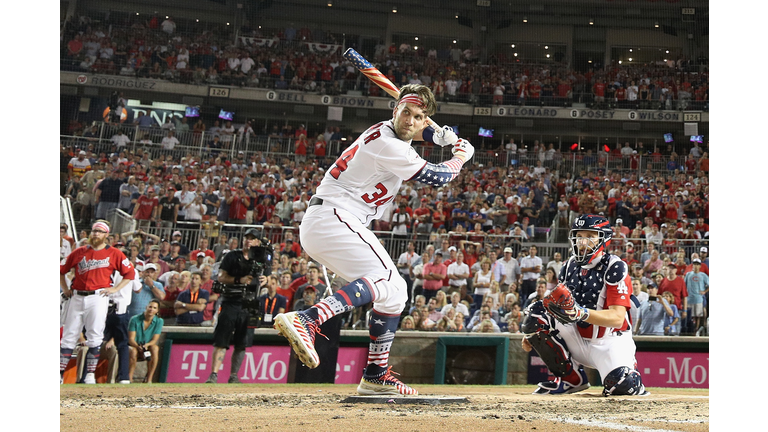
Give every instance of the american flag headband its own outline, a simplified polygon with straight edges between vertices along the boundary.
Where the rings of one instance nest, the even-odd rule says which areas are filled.
[[[98,229],[103,231],[107,233],[111,232],[110,231],[109,226],[102,222],[97,222],[92,226],[92,230],[96,230]]]
[[[393,111],[393,118],[397,110],[401,104],[407,103],[411,103],[418,106],[423,109],[427,106],[425,104],[422,100],[418,95],[414,94],[409,94],[402,97],[398,102]]]

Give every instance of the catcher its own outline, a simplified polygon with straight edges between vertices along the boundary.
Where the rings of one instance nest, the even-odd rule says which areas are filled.
[[[632,337],[630,311],[634,307],[638,307],[639,303],[632,293],[632,285],[627,266],[620,258],[606,251],[613,233],[608,220],[602,216],[586,214],[575,219],[569,234],[569,240],[572,246],[572,256],[561,268],[558,284],[547,297],[527,307],[521,330],[525,335],[521,344],[526,352],[534,348],[556,379],[552,381],[540,382],[534,394],[570,394],[587,389],[590,385],[582,365],[597,369],[603,382],[603,395],[648,395],[637,370],[635,357],[636,347]]]

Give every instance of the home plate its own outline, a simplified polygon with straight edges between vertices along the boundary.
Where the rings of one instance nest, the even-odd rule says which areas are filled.
[[[420,395],[414,396],[373,395],[358,395],[356,396],[350,396],[340,402],[343,403],[361,403],[384,404],[418,404],[435,405],[454,404],[469,403],[468,399],[463,397],[445,396],[424,396]]]

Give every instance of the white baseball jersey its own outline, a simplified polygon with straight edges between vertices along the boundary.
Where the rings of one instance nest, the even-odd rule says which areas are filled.
[[[397,315],[402,311],[407,299],[407,285],[388,253],[375,234],[365,227],[373,220],[381,218],[389,208],[403,181],[411,179],[433,185],[442,185],[455,178],[463,165],[462,159],[454,158],[441,164],[431,164],[421,158],[411,146],[409,141],[402,141],[396,136],[392,120],[376,124],[364,132],[336,161],[325,175],[314,196],[323,199],[322,205],[309,206],[301,222],[300,237],[302,246],[311,257],[349,282],[365,277],[372,289],[374,309],[379,313]]]
[[[427,165],[427,161],[420,157],[411,145],[411,141],[403,141],[397,137],[392,121],[388,120],[374,125],[364,132],[338,159],[325,175],[317,190],[316,196],[336,207],[343,208],[355,216],[365,225],[376,219],[381,218],[386,207],[390,206],[403,181],[414,179]],[[418,179],[426,184],[441,185],[453,178],[437,171]],[[444,163],[453,173],[457,173],[463,164],[457,158]]]

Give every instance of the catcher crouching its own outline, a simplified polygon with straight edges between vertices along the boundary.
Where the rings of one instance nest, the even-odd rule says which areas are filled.
[[[575,219],[569,234],[573,254],[561,269],[556,288],[545,298],[530,305],[526,310],[521,330],[526,335],[521,343],[525,351],[535,350],[556,378],[552,381],[540,382],[534,394],[568,394],[584,390],[590,387],[583,365],[598,370],[604,386],[603,395],[648,395],[636,366],[636,348],[632,335],[631,309],[639,307],[639,302],[632,293],[632,285],[627,266],[620,258],[607,252],[612,235],[609,221],[603,216],[587,214]]]

